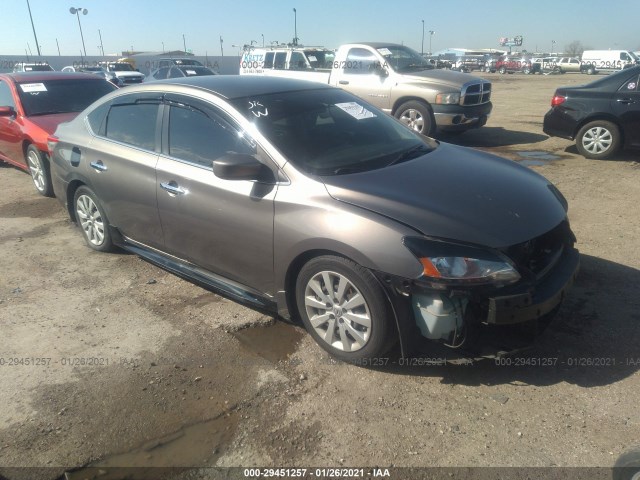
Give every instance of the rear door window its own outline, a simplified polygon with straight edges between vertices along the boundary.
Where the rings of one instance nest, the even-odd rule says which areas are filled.
[[[142,149],[152,151],[156,150],[156,131],[159,103],[129,103],[125,104],[115,104],[111,106],[107,117],[105,133],[107,138],[127,144]]]

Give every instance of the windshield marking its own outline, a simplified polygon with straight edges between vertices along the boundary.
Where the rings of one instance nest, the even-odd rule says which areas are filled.
[[[355,102],[346,102],[344,103],[336,103],[335,106],[339,108],[356,119],[359,120],[370,118],[375,118],[376,116],[374,113],[368,110],[363,106]]]
[[[46,92],[47,90],[46,86],[42,83],[31,83],[29,84],[20,84],[21,89],[25,93],[33,93]]]
[[[258,101],[249,101],[249,109],[255,117],[268,116],[268,108],[263,105]]]

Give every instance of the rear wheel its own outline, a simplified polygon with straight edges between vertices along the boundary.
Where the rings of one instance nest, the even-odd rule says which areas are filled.
[[[102,207],[94,192],[86,186],[82,186],[77,189],[74,198],[74,208],[77,222],[81,229],[86,242],[89,247],[95,250],[103,252],[111,251],[114,248],[109,230],[109,223]]]
[[[45,155],[41,152],[33,145],[29,145],[26,152],[26,159],[32,178],[35,187],[38,192],[45,197],[49,197],[53,196],[53,192],[49,162],[45,159]]]
[[[603,159],[608,158],[615,154],[619,149],[621,144],[621,138],[619,129],[614,123],[602,120],[598,120],[589,123],[583,126],[578,133],[576,137],[576,145],[579,152],[587,158],[594,159]]]
[[[596,71],[594,67],[590,66],[591,67],[588,67],[586,71],[588,75],[592,75],[596,74]]]
[[[434,128],[433,118],[429,107],[424,103],[416,101],[410,101],[401,105],[395,112],[395,117],[410,128],[418,133],[427,136],[431,134]]]
[[[324,349],[337,358],[350,362],[358,361],[383,355],[391,345],[393,340],[392,318],[381,287],[371,272],[358,264],[341,257],[327,255],[312,259],[301,269],[296,282],[296,300],[298,311],[306,328],[317,343]]]
[[[505,74],[507,71],[506,67],[503,66],[498,70],[500,74]]]

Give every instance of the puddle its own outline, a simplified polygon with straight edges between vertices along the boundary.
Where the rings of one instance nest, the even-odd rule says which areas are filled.
[[[525,159],[518,161],[521,165],[530,166],[537,166],[546,165],[548,161],[557,160],[561,158],[561,157],[550,153],[545,151],[518,151],[514,153]]]
[[[303,330],[294,326],[277,320],[274,324],[264,327],[257,327],[247,328],[233,333],[233,336],[238,339],[241,344],[245,349],[266,359],[274,363],[285,360],[296,350],[297,344],[304,334]]]
[[[159,474],[158,468],[182,469],[215,465],[215,461],[225,452],[233,437],[238,421],[238,414],[234,411],[229,411],[216,418],[184,428],[175,433],[160,439],[154,440],[133,451],[113,456],[96,462],[85,468],[65,473],[65,480],[89,480],[94,479],[107,480],[127,478],[133,478],[143,480],[157,479]],[[133,472],[136,476],[128,476]]]

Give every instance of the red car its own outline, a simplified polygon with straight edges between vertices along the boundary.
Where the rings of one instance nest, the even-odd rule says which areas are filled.
[[[24,73],[0,74],[0,159],[31,173],[35,186],[39,193],[45,196],[52,196],[53,192],[52,188],[48,154],[47,137],[52,134],[60,123],[70,121],[89,105],[107,93],[117,88],[102,78],[90,74],[49,72],[31,72]]]

